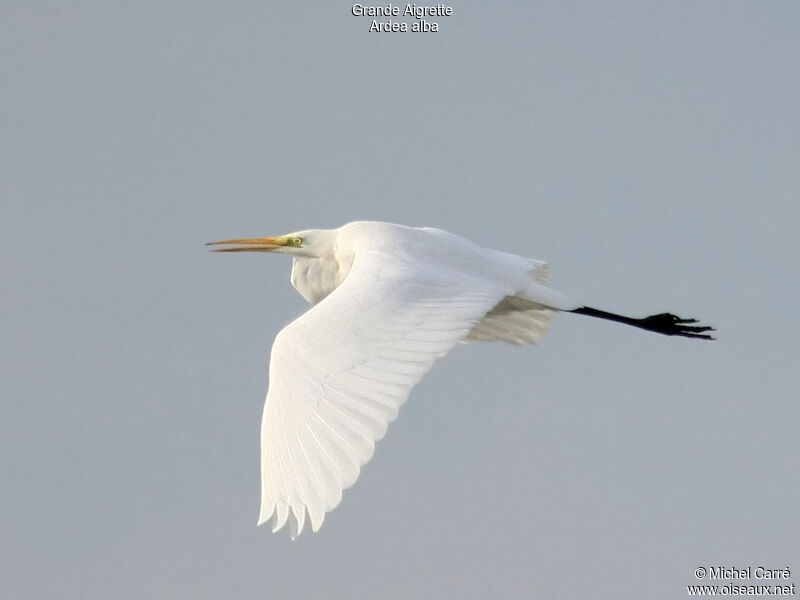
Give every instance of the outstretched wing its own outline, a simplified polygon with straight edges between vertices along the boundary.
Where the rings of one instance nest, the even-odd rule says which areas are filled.
[[[514,289],[514,283],[483,280],[472,275],[408,262],[393,255],[376,251],[357,256],[348,277],[334,292],[286,327],[277,335],[271,352],[270,379],[261,428],[262,500],[259,524],[270,520],[274,532],[289,522],[293,539],[302,531],[307,515],[315,532],[320,528],[326,513],[339,505],[343,490],[355,483],[361,467],[372,457],[376,440],[381,439],[411,390],[433,364],[467,334],[480,319]]]

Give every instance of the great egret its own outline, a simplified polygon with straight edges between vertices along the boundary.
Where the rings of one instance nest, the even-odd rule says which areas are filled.
[[[293,255],[292,284],[313,307],[278,333],[272,348],[269,372],[269,385],[261,427],[261,507],[258,525],[270,520],[274,532],[289,522],[292,540],[302,532],[307,514],[314,532],[321,527],[326,513],[338,506],[343,490],[351,486],[411,390],[436,361],[460,342],[479,340],[502,340],[516,344],[537,343],[542,339],[554,311],[570,312],[613,320],[667,335],[709,339],[712,328],[666,313],[636,319],[583,306],[547,286],[547,266],[544,262],[483,248],[446,231],[376,222],[354,222],[332,230],[307,230],[276,237],[222,240],[209,245],[232,245],[217,252],[260,251]]]

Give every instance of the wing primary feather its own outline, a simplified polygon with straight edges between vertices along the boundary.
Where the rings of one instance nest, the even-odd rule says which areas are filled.
[[[341,438],[346,432],[350,434],[347,439],[348,443],[357,453],[359,466],[367,461],[371,457],[374,450],[374,443],[369,438],[369,432],[358,423],[344,413],[328,400],[324,396],[320,406],[320,413],[326,421],[330,420],[339,426],[335,429]]]
[[[360,463],[356,451],[327,420],[320,415],[315,413],[316,423],[324,428],[323,431],[334,437],[328,438],[318,431],[317,439],[329,441],[330,445],[326,450],[338,450],[342,457],[338,460],[334,460],[334,464],[339,468],[342,475],[342,489],[346,489],[354,483],[358,476]],[[334,439],[338,439],[338,444]]]
[[[401,399],[387,397],[380,394],[373,394],[369,396],[365,394],[349,393],[340,393],[340,397],[344,399],[348,405],[350,405],[356,410],[366,415],[372,419],[382,422],[392,422],[396,418],[399,408],[403,402]]]
[[[310,463],[313,461],[312,469],[322,492],[319,496],[322,506],[323,518],[325,512],[330,511],[341,500],[341,478],[337,478],[335,474],[337,468],[332,459],[314,434],[309,424],[306,423],[300,434],[306,437],[306,443],[303,447],[307,449],[307,456]],[[313,524],[315,520],[313,511],[309,511]]]
[[[281,411],[281,417],[283,437],[281,448],[281,456],[285,458],[284,466],[287,477],[286,494],[286,500],[291,508],[292,513],[297,514],[301,506],[304,508],[301,497],[301,484],[299,478],[300,476],[293,460],[292,453],[292,448],[290,444],[288,435],[291,430],[287,426],[287,422],[284,413]]]
[[[278,501],[276,504],[276,513],[273,518],[273,522],[272,531],[274,533],[281,529],[286,523],[288,519],[289,513],[289,509],[288,504],[282,501]]]
[[[360,407],[350,399],[345,396],[341,396],[335,403],[336,409],[347,416],[347,417],[367,431],[369,436],[374,440],[381,439],[385,433],[386,427],[386,423],[372,415],[368,414],[364,407]],[[334,403],[333,399],[328,401]]]
[[[294,461],[298,469],[298,477],[301,483],[301,500],[304,505],[301,515],[298,515],[298,534],[302,532],[306,510],[311,518],[312,529],[317,530],[314,526],[319,519],[320,513],[324,514],[323,504],[319,494],[325,490],[316,474],[314,465],[309,456],[309,452],[303,442],[301,434],[304,430],[303,423],[297,427],[297,434],[295,438],[297,445],[298,453]]]
[[[298,508],[294,507],[292,509],[292,514],[289,519],[290,531],[290,537],[293,541],[302,533],[305,521],[305,514],[306,512],[305,507],[301,507],[298,514]]]

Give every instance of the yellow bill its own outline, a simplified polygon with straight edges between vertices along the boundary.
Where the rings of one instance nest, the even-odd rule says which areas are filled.
[[[228,245],[233,247],[212,249],[213,252],[243,252],[247,251],[256,252],[268,252],[286,246],[293,246],[292,238],[283,236],[279,237],[247,238],[230,239],[212,242],[205,244],[210,246],[223,245]]]

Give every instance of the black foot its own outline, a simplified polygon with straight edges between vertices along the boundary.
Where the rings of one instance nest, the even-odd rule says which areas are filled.
[[[670,313],[662,313],[653,315],[638,320],[638,327],[667,335],[675,335],[693,338],[713,340],[716,339],[705,332],[716,330],[712,327],[708,326],[691,325],[699,321],[696,319],[684,319]]]
[[[670,313],[664,313],[653,315],[643,318],[633,318],[584,306],[570,312],[619,322],[666,335],[675,335],[693,338],[712,340],[716,339],[704,332],[715,331],[713,327],[697,325],[692,325],[699,321],[695,319],[684,319]]]

